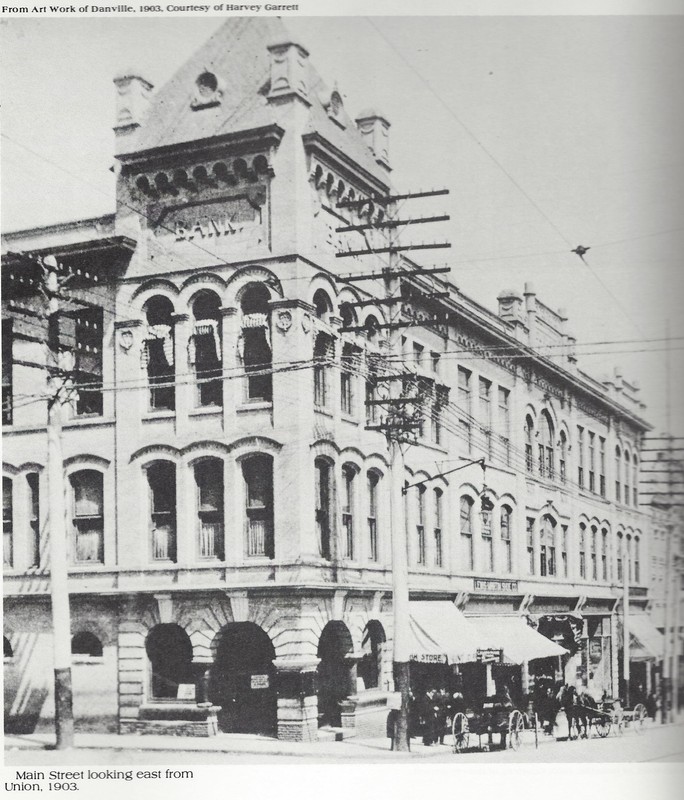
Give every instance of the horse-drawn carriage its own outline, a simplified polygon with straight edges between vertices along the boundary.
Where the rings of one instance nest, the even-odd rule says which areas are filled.
[[[568,739],[579,738],[590,738],[594,731],[600,738],[605,738],[613,731],[620,735],[629,727],[639,734],[643,733],[648,715],[644,703],[637,703],[632,709],[626,710],[619,699],[605,698],[600,702],[595,701],[589,694],[578,692],[574,687],[565,685],[558,693],[559,706],[565,713],[568,724]]]
[[[482,750],[482,737],[487,736],[486,749],[491,749],[493,745],[493,735],[498,734],[501,748],[517,750],[522,742],[522,732],[528,726],[527,717],[522,711],[511,707],[511,704],[504,704],[495,699],[488,698],[483,704],[479,711],[458,712],[453,717],[451,726],[452,732],[452,748],[454,753],[460,753],[469,748],[471,734],[478,737],[480,747]]]

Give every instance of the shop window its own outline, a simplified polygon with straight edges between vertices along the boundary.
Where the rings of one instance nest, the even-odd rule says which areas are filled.
[[[320,553],[321,557],[327,560],[331,560],[332,528],[332,464],[325,459],[319,458],[315,462],[315,475],[316,483],[315,490],[316,498],[315,519]]]
[[[419,486],[417,489],[417,512],[416,535],[416,552],[417,564],[424,566],[426,563],[426,549],[425,526],[425,496],[426,490],[424,486]]]
[[[503,554],[503,567],[506,573],[512,573],[512,509],[504,504],[500,511],[500,532]]]
[[[147,469],[147,478],[149,490],[150,508],[150,535],[152,560],[176,562],[176,465],[170,462],[161,461],[151,464]]]
[[[27,548],[28,566],[33,567],[40,565],[40,514],[39,491],[39,477],[38,473],[28,473],[26,477],[28,493],[28,520],[29,524]]]
[[[8,567],[13,567],[13,481],[8,477],[3,477],[3,566]]]
[[[1,342],[2,354],[2,425],[12,425],[13,418],[13,319],[2,319],[2,338]]]
[[[72,492],[74,552],[74,562],[79,563],[102,563],[104,551],[103,479],[102,473],[92,470],[83,470],[73,473],[70,477]]]
[[[240,336],[240,345],[247,378],[247,400],[271,402],[272,398],[272,353],[270,331],[269,291],[264,284],[254,284],[246,290],[241,301],[242,317],[242,328]]]
[[[434,549],[434,556],[435,566],[439,567],[443,567],[443,537],[442,533],[443,517],[443,490],[439,488],[433,489],[434,503],[434,527],[433,531]]]
[[[73,656],[84,658],[103,658],[103,647],[101,642],[97,636],[92,633],[87,631],[83,631],[74,635],[71,640],[71,652]]]
[[[155,296],[150,299],[146,305],[147,331],[143,349],[143,361],[146,366],[150,391],[149,401],[151,410],[175,410],[175,389],[173,305],[169,299],[163,296]]]
[[[525,459],[526,469],[528,473],[532,473],[534,468],[533,440],[534,436],[534,424],[531,416],[527,415],[525,419],[524,435],[525,445]]]
[[[374,471],[370,471],[367,475],[368,507],[368,536],[369,558],[372,561],[377,562],[379,557],[378,542],[378,489],[380,477],[378,473]]]
[[[194,474],[196,486],[198,538],[198,547],[199,557],[203,559],[224,559],[224,497],[223,460],[211,458],[198,462],[194,467]]]
[[[354,539],[355,535],[354,526],[356,479],[357,472],[355,467],[349,464],[345,464],[342,469],[343,494],[342,501],[343,557],[347,559],[353,559],[354,555]]]
[[[473,531],[473,509],[474,503],[471,498],[463,496],[460,500],[460,531],[463,550],[465,558],[465,568],[469,570],[474,570]]]
[[[222,348],[220,300],[213,292],[201,292],[193,303],[192,309],[194,318],[193,327],[188,346],[190,364],[194,368],[197,385],[197,402],[200,407],[222,406]]]
[[[242,461],[242,468],[245,490],[245,502],[246,549],[248,557],[257,557],[274,558],[274,536],[273,489],[273,459],[266,455],[254,455]]]
[[[104,331],[103,310],[99,308],[87,308],[75,313],[74,381],[77,392],[76,411],[77,415],[103,415],[103,394],[102,390],[103,370],[103,353]]]

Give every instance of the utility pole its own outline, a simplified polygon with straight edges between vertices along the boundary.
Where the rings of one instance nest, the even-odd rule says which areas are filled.
[[[48,403],[47,438],[48,510],[48,523],[50,538],[50,577],[54,656],[54,682],[56,749],[61,750],[73,747],[74,731],[71,667],[71,633],[68,585],[65,493],[62,447],[62,406],[65,401],[66,381],[73,365],[66,362],[70,354],[60,348],[59,325],[61,287],[57,274],[57,262],[51,255],[43,260],[43,292],[47,301],[48,334],[47,338],[48,354],[48,380],[52,391]]]
[[[623,666],[623,676],[625,696],[625,707],[630,708],[630,636],[629,617],[629,578],[631,566],[631,561],[629,549],[625,545],[623,540]]]

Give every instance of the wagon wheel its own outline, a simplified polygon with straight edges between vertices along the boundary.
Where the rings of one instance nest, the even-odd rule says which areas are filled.
[[[612,724],[612,719],[610,715],[606,714],[602,714],[594,719],[593,723],[597,733],[600,738],[604,738],[608,736],[611,730]]]
[[[647,711],[645,705],[641,703],[638,703],[633,710],[633,722],[634,728],[637,734],[641,734],[644,733],[646,725]]]
[[[508,746],[517,752],[522,742],[522,732],[524,728],[524,719],[522,713],[517,710],[513,710],[509,716],[508,727]]]
[[[469,742],[469,730],[468,719],[464,713],[459,712],[454,715],[452,723],[453,749],[453,753],[460,753],[467,749]]]

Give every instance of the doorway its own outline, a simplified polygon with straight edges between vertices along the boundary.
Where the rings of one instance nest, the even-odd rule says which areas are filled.
[[[356,668],[345,657],[353,651],[353,643],[349,630],[342,621],[331,621],[323,628],[319,640],[317,655],[320,660],[317,670],[318,684],[318,713],[319,727],[326,726],[339,727],[341,722],[340,702],[356,691]]]

